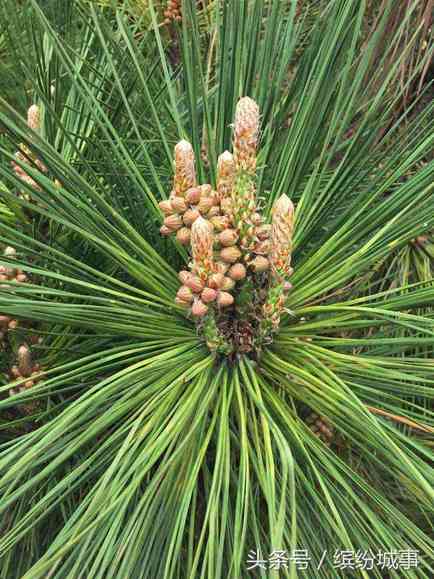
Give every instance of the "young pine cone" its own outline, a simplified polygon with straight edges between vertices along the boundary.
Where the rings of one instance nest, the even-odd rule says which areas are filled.
[[[233,155],[228,151],[226,151],[219,156],[217,166],[217,190],[219,198],[221,202],[226,199],[230,199],[232,191],[235,175],[235,163]]]
[[[234,158],[237,171],[242,171],[254,176],[256,169],[256,150],[258,142],[259,128],[259,108],[255,101],[248,97],[243,97],[238,101],[235,114],[233,147],[234,149]]]
[[[18,367],[20,374],[24,377],[28,377],[31,375],[33,366],[30,350],[27,344],[22,344],[18,349],[17,355],[18,363]]]
[[[272,273],[278,281],[289,277],[290,273],[294,211],[294,207],[290,199],[284,193],[275,203],[272,210],[272,224],[270,240],[270,251],[269,256]]]
[[[185,140],[181,140],[175,147],[175,163],[174,188],[175,196],[179,196],[183,197],[188,189],[196,185],[196,177],[194,153],[191,144]]]
[[[38,131],[40,128],[40,110],[38,106],[34,104],[29,107],[27,114],[27,123],[29,127],[30,128],[35,131]]]
[[[334,437],[334,428],[326,418],[322,417],[314,412],[310,412],[312,413],[306,418],[306,423],[310,428],[314,434],[328,446],[330,446],[333,441]]]

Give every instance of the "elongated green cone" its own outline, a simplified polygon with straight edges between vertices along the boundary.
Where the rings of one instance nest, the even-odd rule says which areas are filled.
[[[220,202],[226,199],[230,199],[233,187],[235,175],[235,161],[233,155],[229,151],[225,151],[218,157],[217,172],[217,190]]]
[[[234,139],[233,143],[235,164],[237,173],[245,172],[253,176],[256,171],[256,151],[258,143],[259,127],[259,110],[258,106],[254,100],[248,97],[243,97],[238,101],[235,114],[234,133]]]
[[[181,140],[175,147],[175,164],[174,187],[173,187],[175,196],[183,196],[188,189],[196,185],[196,177],[194,151],[190,143],[185,140]]]
[[[256,167],[256,151],[258,142],[259,126],[259,109],[254,100],[248,97],[243,97],[238,101],[235,116],[233,143],[235,168],[235,180],[232,190],[231,216],[235,227],[239,233],[240,245],[245,253],[245,258],[249,259],[249,252],[253,250],[256,242],[255,231],[256,195],[255,179]]]
[[[293,204],[287,195],[283,194],[275,203],[272,210],[271,248],[269,259],[270,259],[272,273],[277,280],[283,280],[289,278],[291,271],[290,266],[291,262],[292,244],[292,239],[294,223],[294,208]]]

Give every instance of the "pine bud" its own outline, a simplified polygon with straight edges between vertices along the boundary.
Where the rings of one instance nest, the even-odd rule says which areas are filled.
[[[183,196],[188,189],[195,186],[196,182],[195,162],[193,149],[190,143],[182,139],[175,147],[175,165],[174,188],[176,196]]]
[[[258,140],[259,128],[259,108],[255,101],[248,97],[243,97],[238,102],[236,107],[234,129],[234,144],[233,142],[235,164],[237,169],[246,172],[250,174],[254,174],[256,169],[256,149]]]
[[[213,200],[209,197],[201,197],[200,201],[199,202],[196,207],[196,208],[201,214],[205,214],[208,213],[213,206]]]
[[[29,380],[24,383],[24,389],[29,389],[33,387],[34,386],[34,382],[33,380]]]
[[[240,263],[237,263],[230,267],[228,274],[233,280],[238,281],[244,279],[246,276],[246,269],[244,265]]]
[[[15,378],[20,378],[21,376],[21,374],[17,366],[15,365],[13,365],[11,369],[11,375]]]
[[[212,186],[209,184],[205,184],[201,185],[201,197],[207,197],[211,196],[212,192]]]
[[[270,255],[271,266],[274,274],[279,278],[287,277],[288,275],[291,258],[292,244],[293,225],[294,207],[291,201],[287,195],[283,194],[275,203],[272,210],[271,250]]]
[[[211,217],[210,221],[216,230],[217,231],[222,231],[230,226],[230,218],[224,215],[222,216]]]
[[[172,214],[174,215],[167,216],[164,220],[164,224],[169,230],[174,231],[182,227],[183,223],[181,217],[177,214]]]
[[[220,207],[215,205],[211,207],[211,208],[207,214],[207,218],[210,219],[213,217],[218,216],[220,213]]]
[[[183,213],[187,210],[188,206],[185,199],[182,197],[173,197],[170,202],[173,209],[176,213]]]
[[[229,151],[226,151],[219,156],[217,166],[217,190],[220,201],[230,198],[234,181],[235,173],[235,162],[233,156]]]
[[[223,273],[218,273],[212,274],[208,280],[208,284],[210,288],[216,289],[220,289],[221,288],[224,281],[224,277]]]
[[[215,300],[217,296],[217,292],[216,290],[209,287],[207,287],[202,291],[201,296],[201,300],[205,303],[209,303]]]
[[[11,247],[12,246],[7,246],[4,251],[3,253],[5,257],[12,258],[16,258],[17,253],[16,252],[15,248]]]
[[[205,305],[200,299],[196,299],[193,304],[191,312],[193,316],[198,317],[202,317],[206,314],[208,310],[208,306]]]
[[[193,205],[197,204],[200,200],[201,196],[201,188],[199,187],[195,187],[188,189],[188,190],[186,194],[186,199],[189,204]]]
[[[224,291],[220,291],[217,298],[217,302],[220,307],[227,307],[233,304],[234,300],[233,296],[229,293]]]
[[[183,227],[177,231],[176,237],[177,241],[183,245],[187,245],[190,243],[191,235],[190,229],[186,227]]]
[[[257,256],[252,260],[250,264],[253,268],[255,272],[260,273],[265,271],[269,268],[270,264],[268,259],[265,257],[261,256]]]
[[[189,209],[184,213],[183,218],[184,224],[187,226],[192,226],[195,221],[200,217],[200,213],[198,210],[194,209]]]
[[[222,262],[220,261],[215,264],[217,273],[227,274],[226,273],[230,267],[228,263]]]
[[[31,375],[32,369],[32,365],[33,365],[31,357],[30,350],[27,344],[22,344],[18,349],[17,355],[18,361],[18,366],[20,373],[23,377],[27,377]]]
[[[189,278],[186,279],[185,284],[187,286],[195,293],[199,293],[203,290],[204,286],[205,285],[203,280],[199,277],[191,274]]]
[[[238,239],[238,235],[236,231],[233,229],[226,229],[219,234],[218,239],[218,240],[222,246],[227,247],[235,245]]]
[[[233,247],[226,247],[221,250],[220,255],[220,259],[228,263],[235,263],[242,256],[241,251],[235,246],[231,246]]]
[[[160,229],[160,234],[164,236],[168,236],[173,232],[170,229],[163,225]]]
[[[39,130],[40,128],[40,110],[38,106],[34,104],[28,109],[27,116],[27,123],[29,127],[30,128],[35,131]]]
[[[189,303],[184,301],[177,297],[175,297],[175,304],[177,304],[179,306],[186,308],[187,308],[191,305]]]
[[[227,291],[231,291],[235,286],[235,282],[236,283],[233,278],[228,277],[224,277],[224,279],[223,283],[221,287],[221,290]]]
[[[192,277],[192,273],[186,270],[182,270],[178,273],[178,277],[182,284],[186,284],[187,280]]]
[[[191,303],[193,300],[193,294],[192,290],[188,286],[184,285],[179,288],[179,289],[176,295],[177,298],[187,303]]]

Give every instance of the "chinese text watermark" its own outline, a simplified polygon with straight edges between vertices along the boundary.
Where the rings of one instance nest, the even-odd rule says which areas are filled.
[[[306,549],[298,549],[290,552],[285,550],[274,550],[266,556],[262,555],[260,551],[254,550],[249,551],[246,563],[247,570],[262,569],[278,570],[287,569],[292,565],[301,570],[312,569],[318,570],[327,565],[339,570],[372,570],[376,568],[382,570],[408,570],[419,566],[419,551],[412,549],[384,551],[360,550],[356,551],[346,550],[337,550],[333,552],[323,551],[322,555],[315,562]]]

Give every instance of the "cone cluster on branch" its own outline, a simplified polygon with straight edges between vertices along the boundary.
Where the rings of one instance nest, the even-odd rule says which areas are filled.
[[[17,354],[17,364],[11,367],[10,376],[11,380],[22,380],[27,378],[27,380],[17,386],[10,389],[10,395],[13,395],[17,393],[22,392],[34,386],[41,378],[41,367],[38,363],[34,363],[32,357],[30,349],[27,344],[23,343],[18,349]]]
[[[181,271],[179,277],[182,284],[176,296],[176,304],[186,308],[199,321],[207,317],[205,325],[208,345],[219,343],[220,351],[228,352],[228,343],[223,344],[218,337],[231,335],[229,349],[246,350],[246,335],[254,335],[257,326],[260,341],[277,329],[290,287],[288,280],[292,272],[290,265],[291,259],[294,208],[288,197],[283,194],[275,203],[272,214],[272,224],[266,224],[258,208],[256,197],[256,159],[259,136],[259,107],[250,97],[242,97],[236,105],[233,141],[233,153],[225,151],[218,157],[216,189],[209,184],[198,185],[196,177],[194,152],[191,144],[184,140],[175,145],[173,187],[168,199],[159,203],[163,215],[162,236],[174,235],[179,243],[189,248],[191,256],[189,270]],[[231,325],[239,327],[234,321],[240,314],[251,317],[252,333],[244,324],[242,332],[229,330]],[[243,306],[236,300],[243,293]],[[237,341],[238,334],[245,336]],[[261,319],[258,325],[258,311]]]
[[[306,419],[306,423],[315,435],[321,440],[329,447],[332,443],[335,435],[333,425],[325,418],[312,411]]]
[[[163,13],[164,17],[164,24],[169,24],[172,22],[180,22],[182,19],[182,0],[168,0],[166,7]]]
[[[23,283],[27,281],[27,275],[19,268],[4,265],[0,265],[0,288],[5,289],[10,289],[11,287],[10,283]],[[0,340],[4,339],[8,331],[16,329],[18,325],[18,321],[9,316],[0,314]],[[12,247],[6,247],[3,253],[5,257],[12,259],[16,257],[16,250]]]
[[[26,145],[22,144],[21,143],[19,151],[15,152],[15,161],[12,162],[12,166],[15,173],[20,180],[29,185],[36,190],[40,190],[40,188],[33,178],[27,173],[23,167],[19,165],[16,160],[24,164],[33,164],[42,172],[47,172],[47,168]],[[29,128],[36,132],[40,131],[40,110],[38,106],[34,104],[28,109],[27,116],[27,124]],[[22,197],[28,200],[29,198],[25,192],[21,192]]]
[[[39,364],[33,362],[29,346],[25,343],[21,343],[17,351],[17,363],[10,368],[9,375],[10,380],[26,380],[18,385],[9,389],[9,394],[13,395],[32,387],[41,377]],[[28,279],[26,274],[20,268],[11,266],[12,265],[0,265],[0,288],[12,290],[14,283],[25,283]],[[8,334],[10,330],[17,330],[19,321],[8,315],[0,314],[0,340],[3,346],[7,350],[12,350],[16,337],[12,338]],[[11,260],[15,259],[17,255],[15,248],[9,246],[4,249],[3,255]],[[29,343],[36,344],[40,344],[43,339],[34,334],[28,336]],[[24,413],[32,413],[36,407],[32,402],[23,406]]]

